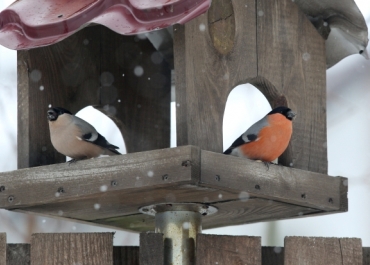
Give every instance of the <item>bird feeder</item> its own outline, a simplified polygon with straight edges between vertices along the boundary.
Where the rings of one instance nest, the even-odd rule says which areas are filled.
[[[346,212],[348,208],[348,182],[346,178],[327,176],[326,93],[326,69],[350,54],[364,54],[367,44],[367,29],[363,18],[353,0],[340,1],[266,0],[227,1],[223,0],[205,1],[122,1],[121,5],[108,1],[81,1],[56,4],[61,1],[23,1],[16,2],[0,14],[0,44],[18,51],[18,170],[0,174],[0,207],[13,211],[32,213],[132,231],[156,231],[164,234],[166,264],[192,264],[197,235],[203,229],[258,222]],[[236,85],[251,83],[260,90],[272,106],[286,105],[298,112],[300,117],[293,123],[293,135],[287,150],[279,159],[280,165],[273,165],[267,170],[264,164],[222,154],[222,119],[228,95]],[[74,113],[86,106],[92,105],[112,118],[124,136],[128,154],[78,162],[69,166],[62,155],[58,154],[51,145],[46,117],[46,111],[49,105],[64,107]],[[169,148],[170,139],[171,68],[175,71],[177,148]],[[147,33],[146,38],[131,35],[169,26],[174,24],[173,28]]]

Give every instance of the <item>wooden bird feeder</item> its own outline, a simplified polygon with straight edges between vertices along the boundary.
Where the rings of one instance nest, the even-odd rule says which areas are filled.
[[[347,178],[327,176],[326,91],[326,69],[354,51],[347,47],[357,46],[356,54],[366,49],[367,39],[360,38],[367,29],[361,14],[352,14],[347,7],[357,8],[352,0],[343,1],[334,12],[339,17],[348,17],[345,27],[358,29],[347,43],[337,43],[335,53],[331,34],[341,34],[342,24],[327,13],[336,1],[312,1],[311,6],[302,0],[252,0],[236,1],[214,0],[208,11],[185,24],[173,26],[173,42],[168,30],[151,33],[164,37],[162,45],[155,48],[149,39],[120,35],[100,25],[86,27],[58,43],[18,52],[18,170],[0,174],[0,207],[8,210],[42,215],[132,231],[156,231],[164,234],[164,264],[193,264],[196,236],[200,229],[344,212],[348,211]],[[272,165],[268,169],[261,163],[222,154],[222,119],[228,95],[235,86],[250,82],[263,93],[272,107],[286,105],[299,112],[299,116],[294,123],[292,139],[287,150],[279,159],[280,165]],[[49,104],[66,108],[74,113],[87,106],[92,105],[106,114],[117,124],[124,137],[128,154],[82,161],[69,165],[65,161],[65,157],[57,153],[51,145],[46,115]],[[176,76],[177,148],[170,148],[171,68]],[[152,235],[148,233],[141,245],[147,247]],[[139,65],[144,72],[138,76],[133,69]],[[184,252],[173,244],[177,239]],[[177,232],[170,231],[170,226],[176,224]],[[180,262],[174,255],[179,250]],[[297,264],[292,253],[292,264]],[[204,251],[198,248],[197,253]]]

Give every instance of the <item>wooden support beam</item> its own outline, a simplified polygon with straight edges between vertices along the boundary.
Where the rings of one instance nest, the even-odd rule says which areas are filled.
[[[117,34],[102,26],[94,26],[85,28],[59,43],[44,47],[25,51],[18,51],[18,168],[24,168],[51,164],[65,161],[65,157],[57,153],[51,145],[46,114],[49,105],[63,107],[75,113],[85,107],[91,105],[108,115],[116,123],[125,139],[126,148],[128,153],[170,147],[170,104],[171,78],[170,67],[166,61],[153,61],[150,56],[156,51],[148,39],[143,40],[133,36],[124,36]]]
[[[33,234],[31,238],[31,254],[32,264],[48,264],[53,265],[66,264],[79,264],[102,265],[113,265],[113,233],[66,233],[64,234]]]
[[[363,250],[363,265],[370,265],[370,247],[364,247]]]
[[[145,232],[140,234],[140,265],[163,265],[164,263],[165,246],[164,245],[163,234],[159,233],[149,233]]]
[[[196,242],[196,264],[202,265],[209,264],[238,264],[261,265],[261,237],[235,236],[227,236],[198,234]]]
[[[114,246],[113,249],[113,265],[139,265],[139,247],[133,246]]]
[[[361,239],[355,238],[331,238],[309,237],[286,237],[284,241],[285,250],[284,257],[284,265],[294,265],[298,264],[317,265],[336,265],[340,264],[347,265],[361,265],[363,261]]]

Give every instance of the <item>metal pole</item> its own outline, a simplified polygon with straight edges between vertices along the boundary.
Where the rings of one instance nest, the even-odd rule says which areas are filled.
[[[161,204],[148,206],[140,208],[140,212],[151,215],[155,215],[155,232],[164,234],[164,265],[188,265],[195,264],[195,257],[196,235],[202,231],[202,217],[217,212],[216,208],[211,206],[191,203],[185,203],[181,204]]]

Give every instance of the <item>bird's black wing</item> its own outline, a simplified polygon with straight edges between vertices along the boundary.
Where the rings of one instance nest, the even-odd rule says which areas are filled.
[[[122,154],[115,150],[120,148],[116,146],[111,144],[106,140],[104,136],[103,136],[98,133],[98,137],[93,141],[90,140],[93,135],[92,133],[87,133],[82,136],[82,139],[86,141],[97,145],[107,149],[114,153],[120,155],[118,154]]]

